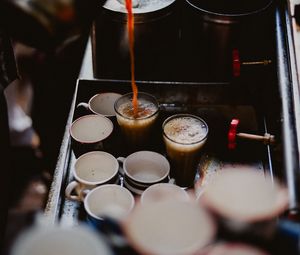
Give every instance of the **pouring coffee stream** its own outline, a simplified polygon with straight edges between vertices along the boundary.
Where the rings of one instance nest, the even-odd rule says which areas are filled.
[[[128,33],[129,47],[130,56],[131,74],[131,83],[133,94],[133,98],[132,102],[133,106],[134,117],[137,118],[138,110],[138,102],[137,98],[138,90],[135,80],[135,66],[134,47],[134,17],[132,7],[133,9],[133,4],[132,0],[126,0],[126,6],[128,19],[127,24]]]

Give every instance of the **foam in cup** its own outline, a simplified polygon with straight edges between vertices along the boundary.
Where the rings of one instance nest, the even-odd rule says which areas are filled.
[[[170,120],[164,127],[164,131],[168,138],[178,143],[187,144],[192,144],[201,141],[206,136],[207,132],[207,126],[203,124],[200,120],[192,117],[180,117]]]
[[[146,143],[147,139],[149,138],[150,132],[157,118],[158,114],[158,105],[150,101],[155,99],[150,95],[139,93],[138,102],[138,110],[135,116],[132,102],[130,98],[122,102],[118,102],[118,106],[116,108],[117,116],[117,120],[120,127],[123,133],[127,139],[133,147],[139,145]],[[123,99],[127,96],[125,95]]]
[[[171,162],[172,168],[172,173],[175,179],[177,184],[181,186],[192,186],[195,176],[197,163],[199,160],[199,153],[201,149],[204,145],[207,139],[208,129],[207,124],[201,119],[196,116],[188,114],[177,114],[179,115],[174,115],[167,119],[163,124],[164,140],[166,146],[167,154]]]
[[[131,102],[127,102],[119,106],[119,112],[124,116],[127,118],[132,119],[137,119],[146,118],[149,116],[153,115],[157,110],[157,106],[150,102],[147,102],[147,101],[143,99],[139,99],[138,106],[137,116],[134,116],[134,110],[133,106]]]

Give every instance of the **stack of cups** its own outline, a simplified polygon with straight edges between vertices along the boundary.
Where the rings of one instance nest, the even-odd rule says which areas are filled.
[[[109,217],[119,221],[126,217],[133,208],[135,203],[133,195],[125,188],[119,185],[119,164],[116,158],[112,155],[106,152],[100,151],[94,151],[81,155],[76,161],[74,166],[73,173],[75,180],[69,183],[66,188],[65,193],[66,197],[73,200],[84,202],[84,207],[87,213],[87,219],[90,224],[97,229],[100,228],[104,217]]]
[[[162,155],[156,152],[150,151],[139,151],[129,155],[127,158],[118,158],[119,162],[122,162],[122,171],[124,178],[124,186],[126,187],[135,194],[141,195],[145,189],[154,184],[171,181],[173,180],[169,180],[170,165],[167,159]]]

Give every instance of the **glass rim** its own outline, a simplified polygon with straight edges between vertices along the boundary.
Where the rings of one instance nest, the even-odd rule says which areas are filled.
[[[163,132],[163,136],[165,137],[169,140],[177,144],[184,145],[194,145],[203,141],[207,138],[209,130],[209,128],[206,122],[201,118],[196,115],[185,113],[178,113],[180,114],[175,114],[170,116],[166,119],[164,121],[162,125]],[[168,136],[165,132],[164,128],[165,126],[171,119],[177,118],[179,117],[191,117],[199,120],[204,124],[206,128],[206,132],[204,137],[199,140],[195,142],[188,143],[180,142],[176,141]]]
[[[152,117],[158,113],[159,111],[159,104],[156,98],[156,97],[151,94],[144,92],[138,92],[138,98],[139,100],[139,95],[144,95],[148,96],[154,100],[154,105],[158,107],[157,108],[151,115],[139,118],[130,117],[126,116],[118,111],[117,106],[118,101],[126,97],[131,96],[132,99],[133,95],[133,92],[130,92],[123,95],[115,101],[114,105],[114,109],[116,113],[116,116],[119,115],[128,120],[144,120]]]

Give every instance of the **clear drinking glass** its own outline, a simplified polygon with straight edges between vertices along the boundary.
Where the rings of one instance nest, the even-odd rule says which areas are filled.
[[[116,100],[114,106],[118,123],[122,132],[124,135],[128,144],[132,148],[137,149],[141,148],[149,142],[150,135],[153,127],[157,119],[159,112],[159,108],[158,103],[155,97],[147,93],[141,92],[138,93],[138,107],[137,116],[134,116],[134,111],[132,102],[133,96],[133,92],[126,94]]]
[[[208,126],[205,121],[197,116],[189,114],[176,114],[166,119],[162,125],[163,131],[163,139],[165,144],[167,155],[171,164],[171,174],[175,179],[177,185],[185,187],[191,187],[194,183],[197,167],[200,157],[200,151],[206,142],[208,133]]]

